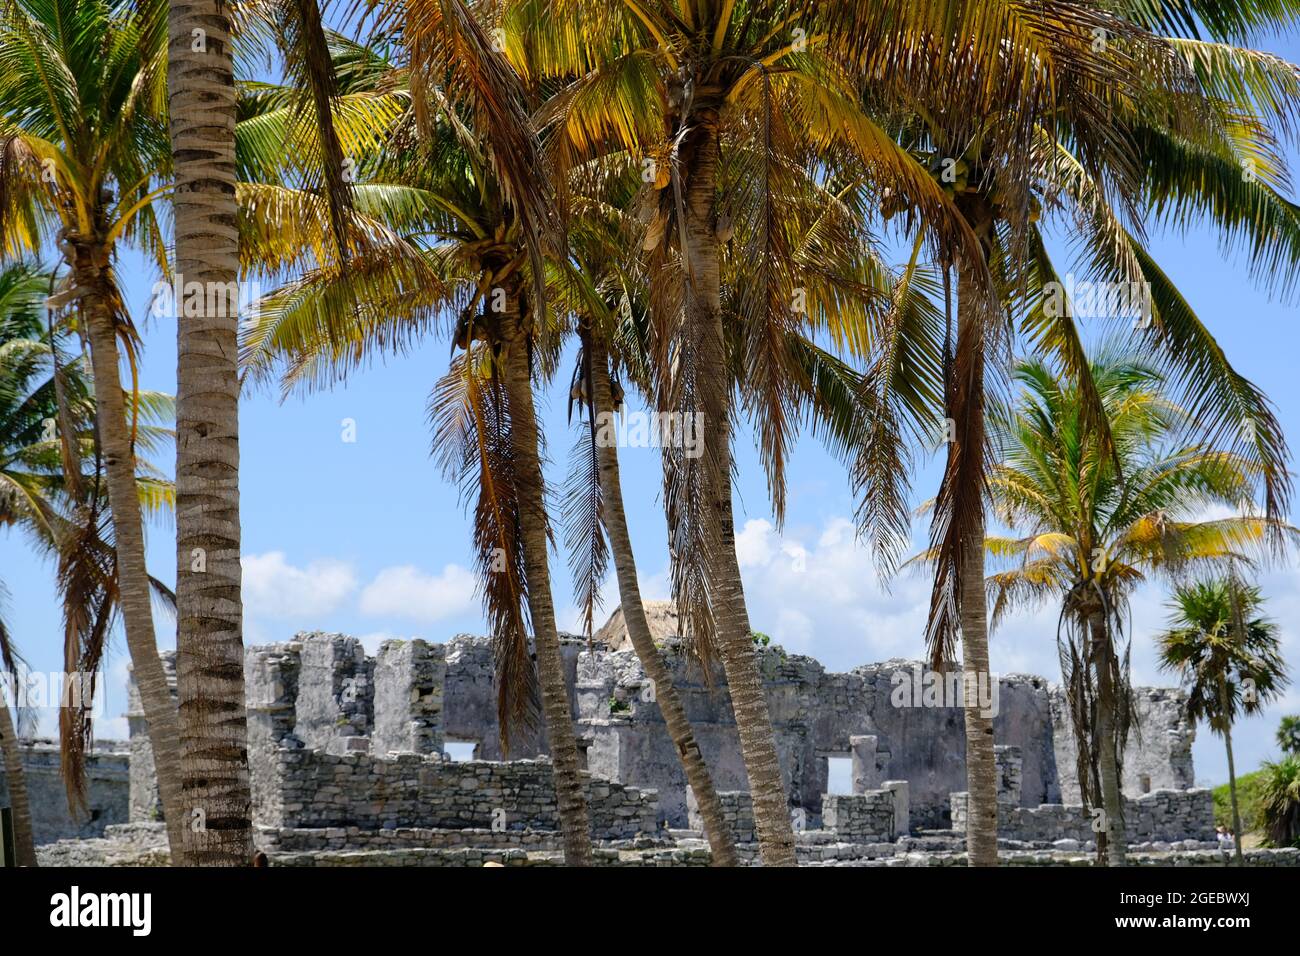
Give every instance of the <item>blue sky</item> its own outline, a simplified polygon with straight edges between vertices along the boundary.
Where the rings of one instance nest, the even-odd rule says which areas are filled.
[[[445,483],[428,455],[427,395],[449,360],[447,342],[431,340],[407,357],[376,365],[333,391],[280,402],[276,394],[251,394],[241,410],[243,545],[247,643],[285,640],[301,629],[323,629],[363,636],[372,647],[386,636],[444,640],[455,634],[485,632],[473,587],[469,526],[456,489]],[[800,440],[790,462],[787,522],[780,535],[773,528],[764,480],[748,431],[737,440],[740,475],[737,487],[738,544],[753,626],[795,653],[810,654],[835,671],[871,661],[920,655],[928,585],[921,577],[904,576],[886,593],[877,583],[869,555],[855,542],[851,522],[854,506],[842,468],[811,439]],[[1237,365],[1274,400],[1293,447],[1300,448],[1300,376],[1294,306],[1272,301],[1250,281],[1242,262],[1223,259],[1213,235],[1202,232],[1154,238],[1153,250]],[[7,619],[30,665],[40,672],[60,669],[60,625],[51,566],[37,560],[21,538],[0,536],[0,576],[10,591]],[[667,598],[665,526],[659,500],[659,461],[653,448],[620,451],[628,515],[646,597]],[[175,391],[175,324],[146,317],[153,276],[138,257],[126,255],[119,264],[130,306],[144,330],[143,386]],[[999,672],[1034,672],[1058,679],[1055,610],[1010,621],[992,640],[992,667]],[[1300,681],[1300,569],[1294,561],[1261,577],[1270,612],[1283,628],[1286,657]],[[1153,584],[1139,593],[1133,607],[1135,683],[1169,684],[1155,669],[1151,636],[1164,621],[1163,592]],[[1276,752],[1271,736],[1281,714],[1300,712],[1300,693],[1293,688],[1282,702],[1235,730],[1238,767],[1244,772]],[[573,437],[565,422],[567,373],[538,401],[550,446],[549,479],[558,487]],[[126,647],[119,633],[113,641],[100,736],[124,737]],[[1194,750],[1198,781],[1219,782],[1227,778],[1221,743],[1201,728]],[[150,570],[165,580],[174,580],[174,556],[169,527],[149,529]],[[554,593],[562,627],[578,628],[563,555],[553,555]],[[932,464],[917,473],[913,492],[918,501],[932,495],[938,476]],[[1269,48],[1300,60],[1300,44],[1288,39]],[[174,626],[159,618],[159,644],[172,647]],[[343,419],[356,422],[356,442],[342,441]],[[617,603],[612,581],[606,588],[606,613]],[[40,730],[51,733],[55,723],[46,712]]]

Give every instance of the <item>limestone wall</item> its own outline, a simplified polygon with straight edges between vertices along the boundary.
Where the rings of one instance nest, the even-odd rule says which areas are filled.
[[[436,756],[449,742],[472,741],[478,761],[502,759],[491,641],[462,635],[446,643],[390,642],[371,658],[355,639],[343,635],[307,634],[290,643],[249,649],[246,662],[250,750],[255,805],[278,799],[267,789],[279,768],[279,747],[308,749],[335,756],[361,754],[384,759],[391,751]],[[908,782],[911,826],[944,830],[952,825],[949,793],[965,790],[963,715],[956,701],[900,700],[899,688],[920,676],[920,664],[899,659],[831,674],[816,660],[771,646],[755,650],[767,690],[779,759],[792,810],[802,810],[811,828],[820,825],[830,757],[851,758],[855,794],[877,789],[886,778]],[[656,790],[660,821],[675,828],[689,825],[686,780],[656,703],[656,694],[634,653],[566,637],[563,652],[579,742],[591,775],[643,791]],[[1016,752],[1015,796],[1003,796],[1010,806],[1075,803],[1072,739],[1060,710],[1059,691],[1039,676],[1003,675],[998,681],[994,728],[1000,746]],[[1137,689],[1140,726],[1125,753],[1125,791],[1129,795],[1191,786],[1191,730],[1185,719],[1181,691]],[[718,791],[740,791],[748,784],[724,677],[719,670],[710,681],[674,640],[660,640],[662,652]],[[156,817],[157,796],[142,718],[132,707],[132,820]],[[544,727],[533,733],[515,733],[510,758],[546,756]]]
[[[875,791],[862,794],[846,795],[824,795],[822,817],[824,829],[833,832],[847,842],[890,842],[895,839],[895,805],[893,793],[888,791]]]
[[[476,828],[500,831],[557,829],[557,804],[549,760],[452,762],[443,753],[446,654],[444,647],[423,642],[386,642],[371,660],[352,638],[312,633],[287,644],[250,649],[245,668],[249,716],[250,761],[257,826],[273,830],[317,830],[353,828],[357,845],[390,842],[385,835],[403,828]],[[656,792],[589,778],[588,796],[593,835],[600,839],[629,838],[658,829]],[[356,732],[373,726],[369,735]]]
[[[1160,790],[1125,800],[1125,829],[1129,843],[1196,841],[1211,841],[1215,839],[1212,791],[1202,788],[1183,790]],[[1096,839],[1093,815],[1085,813],[1081,805],[1044,804],[1036,807],[999,807],[999,837],[1026,842],[1049,843],[1064,839],[1085,843]],[[951,794],[953,829],[963,830],[966,822],[967,793],[961,792]]]
[[[1160,789],[1187,789],[1194,785],[1192,751],[1196,730],[1186,719],[1186,695],[1182,690],[1173,688],[1133,688],[1134,704],[1138,719],[1123,754],[1122,788],[1128,795],[1138,795]],[[1054,685],[1051,689],[1051,707],[1053,718],[1053,738],[1059,781],[1057,800],[1070,803],[1081,803],[1077,772],[1077,752],[1062,689]]]
[[[126,823],[129,818],[129,757],[126,744],[118,741],[99,741],[94,752],[86,757],[87,806],[84,812],[74,815],[69,808],[64,784],[61,776],[59,747],[56,741],[42,739],[21,741],[22,761],[32,817],[33,837],[36,844],[47,844],[63,839],[102,837],[107,826]],[[0,805],[9,806],[9,799],[5,771],[0,761]]]
[[[853,758],[854,773],[873,783],[888,777],[910,781],[913,823],[919,827],[944,828],[950,825],[949,793],[966,789],[963,709],[897,693],[902,684],[919,679],[921,664],[903,659],[863,666],[846,673],[827,672],[818,661],[771,646],[756,650],[765,682],[780,761],[792,808],[803,808],[814,820],[822,812],[821,795],[828,790],[828,757]],[[670,825],[682,826],[686,818],[686,783],[643,670],[632,651],[608,652],[598,649],[579,656],[576,721],[589,741],[588,766],[601,776],[660,789],[660,807]],[[999,677],[994,726],[998,743],[1019,750],[1019,804],[1030,806],[1061,801],[1073,795],[1073,750],[1068,723],[1061,724],[1057,689],[1040,676],[1011,674]],[[1177,690],[1136,689],[1140,727],[1125,751],[1125,790],[1132,795],[1161,788],[1184,789],[1192,785],[1190,746],[1194,735],[1182,708],[1185,697]],[[664,641],[663,653],[719,790],[743,789],[746,779],[725,679],[719,671],[710,687],[699,668],[678,651],[674,641]],[[875,740],[869,757],[863,749],[866,736]]]
[[[402,753],[383,758],[361,753],[336,755],[317,750],[281,747],[270,756],[275,777],[271,785],[280,798],[258,809],[256,823],[262,827],[312,829],[355,827],[363,831],[391,831],[401,828],[516,830],[558,830],[558,813],[550,760],[498,762],[454,762],[437,757]],[[587,791],[593,836],[599,839],[625,839],[657,831],[657,806],[654,792],[588,779]]]

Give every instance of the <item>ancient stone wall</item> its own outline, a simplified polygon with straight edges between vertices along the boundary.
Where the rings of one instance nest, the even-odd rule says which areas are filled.
[[[72,814],[60,770],[59,744],[51,739],[21,740],[21,756],[32,819],[34,843],[44,844],[63,839],[102,837],[107,826],[126,823],[129,818],[129,756],[126,743],[118,741],[100,741],[86,759],[87,805],[84,811]],[[0,762],[0,806],[9,806],[9,799],[5,770]]]
[[[445,648],[420,641],[385,643],[371,660],[353,639],[337,635],[309,634],[287,644],[250,649],[246,658],[250,756],[256,825],[272,830],[350,830],[357,845],[390,844],[392,832],[402,829],[556,830],[558,816],[553,776],[549,760],[453,762],[442,753]],[[655,792],[590,778],[588,796],[593,835],[600,839],[624,839],[658,830]],[[318,686],[308,693],[307,680]],[[373,726],[369,735],[356,732]]]
[[[474,743],[474,759],[493,760],[522,759],[549,754],[544,725],[540,719],[532,731],[525,727],[512,728],[508,753],[502,746],[497,711],[497,696],[492,645],[490,638],[458,635],[445,644],[446,671],[443,712],[443,731],[446,742]],[[561,634],[561,651],[571,706],[574,707],[576,679],[579,655],[587,646],[586,640]]]
[[[285,794],[276,781],[283,768],[279,748],[384,759],[391,752],[437,756],[448,742],[473,742],[477,761],[502,758],[496,714],[497,696],[490,640],[461,636],[443,644],[392,641],[371,658],[353,637],[312,633],[287,644],[249,648],[246,664],[250,750],[255,806],[275,818]],[[922,665],[901,659],[830,674],[816,660],[771,647],[755,648],[767,690],[780,764],[793,811],[802,811],[810,828],[821,827],[830,757],[851,758],[854,794],[880,789],[886,779],[907,782],[911,827],[944,830],[952,827],[950,793],[965,790],[963,717],[959,701],[922,692]],[[656,702],[656,692],[634,654],[566,637],[563,650],[576,726],[590,774],[639,791],[656,790],[659,821],[675,828],[689,827],[688,787]],[[1011,807],[1072,803],[1074,758],[1068,722],[1063,722],[1059,691],[1039,676],[1003,675],[997,683],[994,724],[1000,747],[1001,802]],[[1125,753],[1126,794],[1191,786],[1191,736],[1180,691],[1136,689],[1140,725]],[[718,791],[743,791],[747,782],[724,677],[719,670],[710,681],[673,639],[662,639],[662,652]],[[156,817],[157,800],[143,719],[132,711],[132,820]],[[513,735],[510,758],[546,756],[544,730]],[[425,820],[442,819],[427,802]],[[401,780],[367,766],[394,786]]]
[[[1132,688],[1137,719],[1123,753],[1122,788],[1127,795],[1138,795],[1158,789],[1188,789],[1194,785],[1192,749],[1196,729],[1186,718],[1187,695],[1179,688]],[[1051,692],[1052,730],[1059,784],[1056,799],[1062,802],[1081,803],[1077,769],[1077,748],[1066,707],[1063,689],[1053,685]]]
[[[862,794],[846,795],[827,794],[823,798],[822,820],[824,829],[833,832],[846,841],[866,843],[871,842],[892,842],[896,836],[894,823],[895,809],[894,794],[889,791],[873,791]]]
[[[962,710],[953,699],[932,700],[922,689],[922,664],[899,660],[859,667],[847,673],[828,673],[817,660],[768,647],[758,649],[783,775],[793,807],[804,809],[814,820],[822,811],[822,794],[828,791],[828,757],[851,758],[854,774],[872,785],[886,777],[910,781],[913,823],[924,828],[949,827],[949,793],[965,789],[965,740]],[[608,652],[598,649],[579,657],[576,718],[581,733],[589,739],[588,767],[605,777],[659,789],[661,811],[672,826],[682,826],[686,817],[686,783],[642,667],[632,651]],[[1072,737],[1058,710],[1059,691],[1039,676],[1011,674],[998,679],[994,728],[998,741],[1019,751],[1019,803],[1030,806],[1061,801],[1074,793]],[[1194,733],[1185,716],[1182,691],[1135,688],[1139,725],[1125,752],[1125,790],[1134,795],[1156,789],[1184,789],[1192,785],[1190,746]],[[724,676],[715,674],[712,688],[672,641],[664,641],[663,653],[719,790],[747,786]]]
[[[1125,800],[1125,829],[1129,843],[1196,841],[1211,841],[1215,839],[1212,792],[1202,787],[1185,790],[1159,790]],[[1095,840],[1094,817],[1079,805],[1045,804],[1036,807],[999,807],[999,837],[1026,842],[1050,843],[1060,840],[1071,840],[1081,844]],[[958,831],[965,830],[967,793],[961,792],[951,794],[953,828]]]

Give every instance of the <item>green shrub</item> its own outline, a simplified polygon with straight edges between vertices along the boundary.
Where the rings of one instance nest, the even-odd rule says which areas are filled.
[[[1243,830],[1248,833],[1258,830],[1261,826],[1260,815],[1260,807],[1265,775],[1263,769],[1237,777],[1238,798]],[[1229,788],[1226,783],[1213,789],[1214,811],[1215,826],[1221,825],[1231,829],[1233,825]]]

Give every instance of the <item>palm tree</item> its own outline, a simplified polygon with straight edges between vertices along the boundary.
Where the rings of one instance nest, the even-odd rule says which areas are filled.
[[[61,482],[40,468],[33,472],[32,464],[49,460],[39,452],[53,448],[46,422],[53,422],[57,404],[47,385],[43,401],[31,389],[37,378],[42,350],[38,303],[46,285],[39,273],[23,264],[15,264],[0,272],[0,443],[0,524],[41,528],[56,507],[48,498],[57,492]],[[36,866],[30,806],[16,725],[9,708],[19,704],[18,695],[0,692],[0,754],[4,765],[13,818],[18,866]],[[15,691],[20,685],[21,662],[6,624],[0,619],[0,691],[5,690],[4,677]],[[0,584],[0,596],[8,596]]]
[[[1264,824],[1268,844],[1275,847],[1300,846],[1300,757],[1289,755],[1276,762],[1266,761],[1262,768],[1265,774],[1264,784],[1261,790],[1261,818]]]
[[[178,301],[176,311],[178,344],[176,473],[177,623],[177,676],[181,784],[189,804],[203,813],[201,825],[189,827],[188,860],[197,865],[247,866],[253,854],[243,664],[239,497],[238,399],[238,251],[235,145],[235,89],[229,5],[220,0],[168,4],[168,107],[174,175],[172,206],[174,216],[176,285],[204,290],[193,309]]]
[[[949,420],[948,464],[936,503],[930,555],[937,563],[928,637],[935,666],[951,658],[952,638],[960,632],[965,653],[987,662],[981,550],[970,545],[982,536],[984,471],[982,391],[986,364],[998,374],[1013,334],[1075,378],[1090,424],[1109,441],[1075,320],[1075,303],[1062,300],[1062,283],[1046,249],[1042,213],[1069,210],[1075,235],[1083,247],[1084,281],[1115,289],[1143,289],[1146,308],[1137,325],[1212,442],[1238,431],[1237,449],[1257,462],[1268,515],[1280,514],[1289,491],[1285,444],[1269,402],[1231,367],[1213,339],[1143,246],[1141,224],[1144,204],[1176,226],[1206,211],[1228,238],[1249,237],[1256,264],[1295,257],[1300,230],[1296,207],[1279,194],[1284,165],[1268,128],[1290,129],[1300,72],[1277,58],[1221,43],[1160,36],[1159,31],[1186,29],[1181,18],[1130,9],[1094,26],[1094,34],[1124,41],[1098,44],[1084,73],[1110,74],[1114,80],[1062,94],[1057,108],[1037,120],[1014,111],[974,115],[960,99],[939,107],[918,99],[896,133],[944,183],[982,243],[975,261],[938,249],[941,266],[958,266],[956,348],[949,323],[940,346],[945,369],[940,417]],[[984,818],[967,833],[973,860],[993,861],[992,728],[968,710],[968,772],[972,804],[980,803]],[[881,352],[882,430],[910,421],[915,432],[932,433],[935,411],[919,416],[915,404],[889,399],[914,373],[893,359],[895,346],[888,340]],[[898,440],[869,445],[854,469],[868,519],[879,517],[872,498],[892,494],[895,512],[903,498],[883,476],[906,473],[892,464]],[[1217,38],[1247,36],[1257,24],[1234,9],[1208,31]],[[907,207],[906,196],[890,195],[881,212],[888,217]],[[1006,138],[1022,119],[1039,127],[1024,140]],[[1236,119],[1242,112],[1258,119],[1245,134]],[[901,328],[916,349],[923,328]],[[1171,97],[1189,108],[1168,112]],[[964,314],[964,301],[986,318]],[[1134,156],[1150,156],[1143,170]],[[1243,164],[1261,175],[1241,175]],[[884,450],[883,463],[869,452]]]
[[[1234,570],[1229,576],[1177,586],[1170,607],[1169,629],[1157,636],[1161,667],[1179,673],[1188,694],[1188,716],[1194,721],[1205,720],[1213,731],[1223,738],[1227,757],[1237,865],[1245,865],[1241,847],[1243,834],[1239,809],[1231,733],[1237,715],[1258,713],[1268,701],[1279,696],[1287,681],[1277,624],[1259,615],[1264,600],[1258,587],[1240,585]]]
[[[51,308],[75,310],[78,326],[90,344],[100,444],[107,480],[127,641],[149,729],[173,862],[183,863],[187,813],[181,788],[177,716],[155,641],[140,507],[135,486],[135,421],[129,421],[119,368],[123,349],[134,373],[138,341],[118,287],[112,261],[118,242],[133,243],[154,259],[163,275],[168,274],[163,237],[151,204],[167,187],[159,185],[171,164],[165,130],[166,7],[158,0],[137,5],[95,0],[70,7],[15,0],[0,23],[0,169],[0,230],[6,250],[36,249],[45,239],[55,239],[69,271],[62,289],[50,299]]]
[[[850,193],[910,211],[938,247],[940,261],[965,267],[966,314],[946,404],[961,412],[934,533],[942,544],[930,625],[933,655],[948,650],[962,624],[971,670],[987,669],[979,567],[983,444],[980,405],[984,351],[1004,340],[992,318],[1001,295],[990,295],[995,230],[1021,227],[1031,211],[1026,173],[1041,157],[1044,126],[1079,148],[1087,170],[1107,182],[1124,181],[1106,162],[1125,146],[1112,124],[1148,100],[1114,95],[1191,74],[1139,26],[1089,4],[1055,3],[1034,8],[962,3],[810,6],[795,2],[711,3],[544,4],[518,0],[505,11],[506,48],[522,74],[540,88],[566,84],[541,115],[558,132],[552,147],[564,168],[575,168],[593,156],[622,152],[643,164],[647,183],[641,214],[647,263],[652,270],[658,405],[705,416],[709,452],[698,462],[671,461],[666,492],[674,545],[674,586],[683,621],[690,621],[705,651],[714,626],[729,681],[737,688],[742,744],[767,862],[792,862],[792,851],[765,707],[753,662],[730,516],[730,383],[701,371],[719,365],[728,338],[721,329],[722,262],[731,232],[746,238],[734,247],[749,265],[737,320],[745,324],[747,403],[760,419],[760,441],[779,520],[782,465],[791,428],[779,330],[805,322],[797,305],[819,276],[802,264],[794,268],[782,222],[798,170],[845,171]],[[998,202],[990,179],[964,197],[946,196],[913,155],[888,138],[898,114],[936,122],[949,147],[976,139],[999,143]],[[901,527],[897,436],[880,427],[859,470],[868,484],[861,514],[895,548]],[[992,739],[988,728],[971,719],[972,863],[995,863]],[[897,344],[907,336],[912,354],[939,354],[938,346],[916,344],[922,329],[880,329],[881,368],[874,376],[889,393],[879,408],[925,391],[905,384]],[[1154,98],[1166,107],[1182,93],[1171,85]],[[1048,346],[1064,352],[1078,343],[1060,336]],[[1118,41],[1096,45],[1098,31]]]
[[[294,87],[283,91],[282,117],[300,132],[294,138],[299,150],[288,163],[309,184],[321,183],[333,243],[340,251],[346,247],[346,213],[350,203],[345,152],[334,122],[337,82],[317,0],[261,0],[234,6],[220,0],[168,4],[168,99],[175,180],[173,191],[177,287],[202,289],[204,294],[178,308],[177,441],[178,693],[184,791],[203,815],[203,825],[191,827],[190,861],[198,865],[246,866],[253,853],[244,700],[238,467],[238,294],[239,258],[234,39],[237,34],[246,51],[273,45]]]
[[[403,349],[443,314],[458,317],[452,342],[464,352],[435,389],[430,411],[437,454],[446,472],[475,498],[475,530],[485,605],[498,650],[499,712],[505,746],[512,727],[531,722],[535,694],[540,695],[554,767],[566,861],[575,866],[590,863],[590,829],[550,587],[549,532],[532,384],[534,374],[545,374],[555,334],[542,311],[526,224],[478,138],[475,111],[449,103],[441,89],[423,89],[421,96],[441,98],[436,120],[417,118],[409,88],[393,83],[394,69],[382,56],[336,41],[337,50],[352,58],[341,109],[366,101],[365,116],[343,126],[343,135],[365,140],[347,230],[349,266],[342,272],[326,243],[312,241],[314,196],[261,181],[241,186],[247,198],[241,218],[246,258],[264,269],[315,257],[314,267],[261,302],[259,319],[244,340],[245,364],[255,379],[288,360],[285,387],[317,383],[345,373],[376,350]],[[273,111],[241,121],[250,157],[263,153]],[[529,658],[527,623],[532,625],[537,661],[536,676]],[[282,240],[286,220],[296,226],[295,246]],[[261,88],[262,107],[274,107],[274,98]],[[398,110],[391,110],[394,88],[401,88]]]
[[[64,674],[75,675],[59,711],[62,767],[69,807],[75,814],[84,808],[86,794],[85,759],[90,733],[94,683],[84,678],[97,672],[119,601],[116,559],[110,530],[103,526],[103,465],[95,444],[93,389],[81,359],[62,356],[59,341],[62,331],[43,319],[43,300],[53,278],[23,262],[0,270],[0,526],[21,529],[39,553],[55,559],[64,620]],[[0,737],[14,810],[20,861],[33,866],[30,814],[15,728],[6,702],[0,702]],[[140,424],[139,447],[152,452],[170,435],[158,424],[171,415],[166,397],[144,391],[126,400]],[[147,462],[141,461],[136,485],[141,507],[153,512],[171,505],[171,487]],[[0,662],[15,682],[20,668],[13,637],[0,621]],[[151,578],[155,594],[170,602],[170,591]]]
[[[1276,733],[1276,738],[1279,746],[1286,755],[1300,755],[1300,716],[1289,715],[1282,718]]]
[[[587,635],[591,633],[601,585],[612,552],[621,607],[629,639],[652,685],[654,696],[700,812],[715,866],[737,866],[734,835],[725,822],[719,797],[667,665],[654,641],[642,601],[623,499],[617,442],[609,440],[609,424],[621,409],[623,392],[610,365],[610,343],[631,311],[631,292],[641,291],[615,267],[620,254],[616,237],[608,235],[593,211],[570,224],[573,270],[563,271],[556,299],[574,314],[579,330],[580,344],[570,396],[570,413],[575,402],[591,416],[575,447],[564,501],[565,537]]]
[[[757,665],[735,548],[731,480],[732,379],[715,371],[725,366],[728,339],[744,341],[745,404],[758,421],[763,457],[779,521],[783,513],[783,468],[793,430],[787,330],[811,325],[806,305],[825,277],[796,258],[783,220],[797,202],[802,169],[851,169],[839,181],[852,196],[890,185],[926,208],[932,225],[951,225],[953,216],[936,185],[860,105],[859,84],[865,76],[885,86],[943,88],[985,103],[994,85],[962,78],[935,42],[967,30],[977,34],[978,62],[998,64],[1008,87],[1023,91],[1027,70],[997,53],[995,18],[945,17],[948,12],[901,3],[885,11],[844,4],[831,9],[782,0],[680,4],[667,0],[609,5],[578,2],[545,5],[525,0],[508,5],[504,18],[507,51],[526,80],[542,89],[564,84],[541,113],[554,134],[548,146],[562,175],[602,156],[621,156],[642,168],[645,182],[637,202],[641,248],[650,280],[653,367],[657,408],[703,421],[705,452],[698,460],[668,449],[665,484],[679,616],[704,659],[720,656],[732,697],[764,864],[794,865],[794,837],[765,695]],[[732,256],[748,264],[748,281],[736,290],[724,288],[725,261]],[[725,328],[723,299],[733,290],[743,331],[733,336]]]
[[[1119,348],[1107,346],[1090,364],[1089,377],[1105,415],[1106,435],[1091,427],[1081,385],[1059,380],[1050,366],[1036,358],[1019,363],[1014,376],[1023,388],[1013,407],[998,407],[992,421],[1000,460],[989,477],[998,517],[1020,536],[985,538],[986,553],[1009,567],[988,577],[994,625],[1011,610],[1056,599],[1061,602],[1061,630],[1058,636],[1064,679],[1078,750],[1080,784],[1085,805],[1100,805],[1105,811],[1105,832],[1098,845],[1112,865],[1122,865],[1125,848],[1120,760],[1132,718],[1127,653],[1120,653],[1124,617],[1132,591],[1152,572],[1168,575],[1229,560],[1283,526],[1268,519],[1246,516],[1196,521],[1198,512],[1211,505],[1238,505],[1251,486],[1256,466],[1244,455],[1181,441],[1191,427],[1187,414],[1162,395],[1163,377],[1150,365]]]

